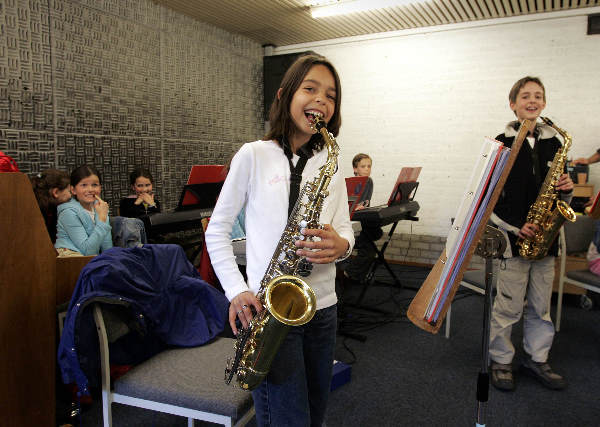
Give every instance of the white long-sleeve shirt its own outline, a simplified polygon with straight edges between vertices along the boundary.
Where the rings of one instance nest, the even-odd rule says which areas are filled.
[[[251,290],[255,295],[287,223],[289,198],[290,166],[282,148],[274,141],[256,141],[243,145],[234,157],[205,235],[207,247],[213,267],[229,300],[242,292]],[[349,217],[346,187],[344,179],[338,171],[334,175],[328,187],[329,195],[325,199],[320,218],[321,224],[331,224],[340,236],[348,241],[351,249],[354,244],[354,236]],[[329,307],[337,302],[335,291],[335,264],[315,264],[310,276],[304,278],[316,294],[318,309]],[[243,206],[245,210],[246,250],[248,284],[238,270],[230,239],[230,235],[234,221]],[[306,181],[314,179],[327,157],[327,150],[323,149],[308,160],[302,174],[301,189]],[[295,154],[291,160],[295,164],[300,158]]]

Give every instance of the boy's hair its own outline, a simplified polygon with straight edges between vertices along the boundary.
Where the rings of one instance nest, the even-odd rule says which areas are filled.
[[[142,168],[137,168],[131,172],[129,176],[130,185],[135,185],[136,180],[140,177],[144,177],[148,179],[153,184],[154,184],[154,180],[152,175],[150,171],[148,169]]]
[[[509,93],[509,101],[512,103],[516,103],[517,96],[520,90],[529,82],[533,82],[539,85],[542,89],[544,102],[546,102],[545,92],[545,88],[541,80],[537,77],[527,76],[518,80],[512,87]]]
[[[33,191],[40,207],[44,211],[48,209],[51,204],[50,190],[57,187],[60,191],[66,189],[70,184],[69,176],[66,172],[54,169],[47,169],[30,178],[32,185]]]
[[[314,65],[323,65],[327,67],[332,74],[334,78],[336,89],[335,110],[326,128],[335,136],[338,135],[341,124],[341,116],[340,112],[341,98],[341,88],[339,76],[333,65],[324,57],[316,54],[300,56],[290,67],[286,72],[280,86],[282,92],[280,98],[276,94],[270,108],[269,117],[271,127],[263,139],[268,140],[275,139],[279,141],[283,136],[288,137],[294,129],[294,124],[290,115],[290,105],[292,98],[307,74]],[[320,149],[325,145],[319,132],[311,137],[310,142],[310,148]]]
[[[360,161],[364,159],[368,159],[372,161],[371,157],[367,154],[361,153],[359,153],[355,155],[352,161],[353,168],[357,168]]]
[[[70,182],[71,186],[75,187],[80,181],[92,175],[96,175],[98,178],[100,183],[102,182],[100,174],[97,169],[93,166],[89,165],[83,165],[72,171],[70,178]]]

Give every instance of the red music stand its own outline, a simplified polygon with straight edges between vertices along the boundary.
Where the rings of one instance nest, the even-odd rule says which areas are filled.
[[[353,214],[359,204],[361,197],[364,192],[368,178],[367,176],[356,176],[345,178],[348,198],[349,211],[350,215],[350,219],[352,219]]]
[[[197,209],[210,208],[214,207],[226,176],[226,170],[224,165],[193,165],[187,182],[182,191],[178,205],[176,210]]]

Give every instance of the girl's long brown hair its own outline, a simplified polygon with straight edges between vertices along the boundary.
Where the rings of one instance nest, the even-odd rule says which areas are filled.
[[[54,205],[50,192],[51,189],[56,188],[63,190],[69,186],[69,176],[66,172],[54,169],[48,169],[30,178],[32,188],[41,210],[44,212],[48,211],[52,205]]]
[[[276,140],[281,144],[282,137],[290,137],[296,129],[290,114],[290,103],[295,93],[300,86],[306,75],[313,66],[318,65],[324,65],[329,69],[334,78],[336,90],[335,111],[327,125],[327,129],[332,133],[334,137],[338,135],[341,124],[341,116],[340,112],[341,98],[341,88],[339,76],[333,65],[325,58],[325,57],[314,54],[301,56],[294,62],[286,72],[281,83],[281,94],[279,98],[276,94],[270,108],[269,117],[271,127],[263,139],[268,140]],[[311,148],[319,150],[323,147],[324,143],[321,135],[318,133],[311,137],[309,143]]]

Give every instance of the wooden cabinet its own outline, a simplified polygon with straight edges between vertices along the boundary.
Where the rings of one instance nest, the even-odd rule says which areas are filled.
[[[573,195],[573,197],[590,197],[590,198],[594,196],[594,189],[593,185],[589,184],[574,184]]]
[[[55,426],[55,386],[57,305],[69,300],[82,267],[93,257],[75,257],[58,259],[27,176],[21,173],[0,173],[0,235],[3,239],[3,251],[0,257],[0,341],[2,345],[0,356],[0,417],[2,426]]]

